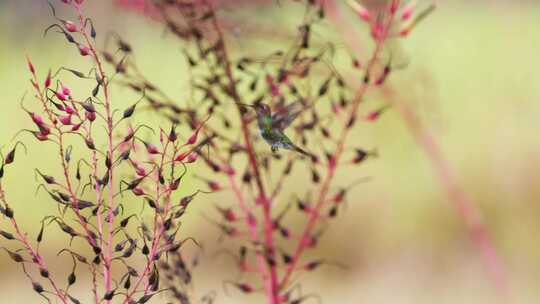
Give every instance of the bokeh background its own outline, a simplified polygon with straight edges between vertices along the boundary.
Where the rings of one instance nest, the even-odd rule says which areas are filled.
[[[411,105],[442,146],[445,155],[458,173],[459,182],[472,197],[476,206],[481,210],[495,246],[506,268],[511,289],[511,299],[501,298],[490,281],[477,250],[468,236],[467,229],[446,196],[422,150],[416,143],[398,114],[390,110],[379,122],[358,131],[354,139],[368,147],[377,147],[380,157],[348,173],[349,179],[371,175],[374,180],[359,187],[351,194],[346,212],[331,226],[318,248],[320,255],[351,265],[346,272],[328,267],[306,277],[303,289],[319,293],[326,303],[540,303],[540,139],[538,134],[540,126],[540,4],[536,1],[439,1],[437,11],[402,44],[401,51],[410,62],[407,69],[392,77],[392,83],[402,101]],[[43,38],[43,31],[52,21],[46,2],[41,0],[0,0],[0,145],[9,145],[16,131],[30,126],[26,115],[19,107],[19,100],[30,88],[24,55],[30,55],[39,70],[64,65],[76,67],[80,58],[58,38]],[[175,40],[163,35],[163,28],[159,24],[118,7],[105,0],[94,0],[86,4],[97,26],[102,31],[113,29],[131,41],[136,51],[137,62],[149,77],[177,97],[185,96],[185,64],[179,55],[181,48]],[[37,167],[51,173],[56,172],[53,150],[27,138],[28,155],[20,154],[17,169],[7,176],[7,190],[19,220],[26,230],[35,235],[42,215],[55,211],[55,206],[42,195],[35,196],[36,182],[33,169]],[[200,202],[186,224],[186,232],[205,242],[208,257],[196,274],[197,288],[219,292],[218,303],[263,303],[259,298],[228,297],[222,293],[220,279],[231,275],[231,260],[211,258],[219,234],[199,216],[218,195]],[[294,20],[294,11],[279,10],[271,0],[266,6],[234,4],[231,0],[224,13],[234,17],[238,39],[231,42],[237,50],[249,52],[258,45],[242,35],[243,31],[260,30],[270,43],[287,43],[287,26],[281,27],[283,18]],[[41,299],[32,292],[30,284],[17,266],[2,252],[0,256],[0,303],[38,303]],[[115,98],[128,103],[133,96],[123,90],[115,90]],[[52,251],[47,253],[55,267],[64,267]],[[62,236],[47,235],[49,243],[62,243]],[[358,32],[366,31],[361,24],[353,20]],[[296,184],[301,187],[305,181],[299,179]],[[344,13],[344,18],[352,18],[351,14]]]

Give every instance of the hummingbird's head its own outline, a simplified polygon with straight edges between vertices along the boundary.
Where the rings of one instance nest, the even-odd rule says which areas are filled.
[[[266,104],[262,103],[257,103],[253,105],[253,106],[258,116],[263,116],[270,115],[271,113],[270,107]]]

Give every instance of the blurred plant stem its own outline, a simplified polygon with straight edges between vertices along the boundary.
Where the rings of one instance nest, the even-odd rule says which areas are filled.
[[[483,221],[481,212],[475,205],[458,181],[453,167],[445,157],[436,139],[428,128],[424,126],[415,114],[413,109],[399,98],[394,98],[392,102],[405,124],[408,130],[426,154],[433,170],[445,191],[448,198],[455,208],[467,227],[470,237],[481,253],[482,259],[498,293],[506,299],[510,297],[511,292],[505,267],[491,239],[488,229]],[[352,30],[354,27],[341,12],[339,6],[329,0],[328,9],[329,20],[334,23],[345,39],[346,43],[357,53],[361,53],[361,48]]]

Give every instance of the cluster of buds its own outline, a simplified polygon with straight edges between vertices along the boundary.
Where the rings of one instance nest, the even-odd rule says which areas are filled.
[[[395,18],[395,22],[399,30],[395,33],[384,34],[386,30],[384,23],[383,18],[376,18],[376,15],[356,0],[346,0],[349,5],[356,13],[361,20],[369,24],[371,28],[371,33],[374,39],[380,39],[384,36],[394,37],[392,36],[404,37],[410,34],[411,31],[424,19],[435,10],[436,5],[432,4],[417,13],[417,0],[412,0],[403,6],[401,3],[403,1],[395,0],[391,0],[388,9],[387,13]]]
[[[55,74],[50,71],[43,73],[28,58],[27,62],[34,94],[32,107],[21,102],[21,106],[28,115],[30,128],[22,130],[30,133],[39,141],[39,145],[50,144],[57,148],[59,174],[49,174],[39,167],[35,169],[40,181],[38,190],[42,189],[53,204],[58,205],[58,214],[49,214],[43,217],[40,230],[34,241],[18,224],[3,183],[8,168],[13,165],[17,151],[25,145],[19,141],[0,161],[0,213],[10,222],[12,231],[0,229],[0,236],[12,243],[14,250],[2,247],[13,261],[24,265],[23,270],[32,283],[33,290],[50,303],[53,296],[60,303],[81,303],[80,297],[70,287],[80,281],[79,276],[88,276],[85,281],[92,282],[92,288],[80,288],[93,291],[83,298],[93,297],[96,303],[146,303],[159,293],[170,290],[161,284],[159,269],[162,261],[169,255],[178,255],[185,242],[193,239],[180,236],[180,222],[191,204],[199,194],[209,192],[196,189],[180,198],[175,193],[190,191],[184,187],[183,179],[199,158],[208,158],[203,149],[212,143],[212,137],[203,132],[207,119],[195,122],[194,132],[172,123],[170,129],[154,128],[136,120],[138,100],[123,109],[113,102],[110,91],[110,80],[95,45],[97,33],[91,20],[82,14],[83,0],[64,1],[76,14],[77,23],[59,18],[51,4],[54,17],[59,21],[46,30],[56,29],[92,63],[92,69],[87,72],[65,67],[60,68]],[[58,255],[73,263],[72,270],[66,277],[67,285],[64,289],[57,278],[61,275],[56,269],[49,269],[46,260],[40,252],[45,242],[45,230],[56,229],[67,237]],[[68,84],[76,81],[92,82],[94,89],[90,92],[72,90]],[[190,266],[184,266],[183,273],[190,276]],[[209,190],[220,190],[213,183]],[[142,260],[146,261],[141,266],[136,263]],[[142,210],[139,214],[132,210]]]

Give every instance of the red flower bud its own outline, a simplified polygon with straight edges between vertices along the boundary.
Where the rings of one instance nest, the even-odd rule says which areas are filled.
[[[399,8],[399,1],[395,0],[392,0],[392,2],[390,6],[390,10],[391,14],[395,14]]]
[[[140,188],[137,187],[133,189],[132,192],[137,196],[141,196],[145,194],[144,190]]]
[[[191,152],[188,157],[186,162],[188,163],[192,163],[196,161],[198,157],[198,153],[194,152]]]
[[[62,116],[59,117],[60,122],[64,125],[71,125],[71,119],[72,115],[70,114]]]
[[[44,120],[41,116],[37,114],[32,112],[28,112],[32,120],[36,125],[40,126],[44,124]]]
[[[90,50],[87,46],[80,44],[78,46],[80,54],[80,55],[85,56],[89,55],[90,54]]]
[[[61,92],[55,92],[56,97],[60,100],[62,101],[66,101],[67,99],[66,95],[65,95]]]
[[[92,122],[96,119],[96,115],[95,112],[85,112],[85,116],[88,120]]]
[[[36,138],[40,141],[44,141],[48,140],[48,136],[46,135],[44,135],[40,133],[36,132],[36,134],[34,134]]]
[[[67,107],[66,105],[64,111],[69,114],[73,114],[75,111],[71,106],[67,105]]]
[[[232,166],[226,165],[221,168],[221,169],[225,174],[230,175],[230,176],[235,175],[236,172],[235,172],[234,168],[230,167]]]
[[[410,27],[404,27],[404,28],[400,30],[399,35],[402,37],[404,37],[408,35],[410,31]]]
[[[360,18],[367,22],[369,22],[371,19],[371,15],[369,11],[363,6],[356,1],[352,0],[349,0],[348,3],[352,8],[357,13]]]
[[[40,130],[40,134],[44,135],[45,136],[46,136],[50,134],[50,128],[45,125],[38,125],[38,126]]]
[[[62,92],[64,95],[69,96],[71,94],[71,90],[67,87],[63,85],[62,86]]]
[[[82,121],[81,123],[74,125],[73,126],[71,129],[71,131],[75,131],[74,132],[79,130],[83,123]]]
[[[148,153],[151,154],[159,154],[159,149],[154,145],[150,143],[146,142],[144,142],[144,144]]]
[[[213,181],[209,181],[208,184],[209,188],[213,191],[217,191],[221,190],[221,187],[219,183]]]
[[[196,143],[198,136],[199,130],[201,129],[197,129],[188,139],[186,143],[187,145],[191,145],[195,143]]]
[[[371,19],[371,15],[369,11],[365,8],[362,8],[359,12],[358,10],[358,14],[364,21],[369,22]]]
[[[176,156],[175,161],[181,162],[182,161],[188,156],[188,153],[187,152],[183,152],[177,155],[179,156]]]
[[[65,29],[69,32],[77,32],[77,28],[76,24],[70,21],[64,21],[64,25]]]
[[[409,19],[412,15],[416,6],[416,1],[414,0],[406,5],[401,15],[402,20],[405,21]]]
[[[45,88],[48,88],[50,86],[51,82],[51,72],[50,69],[44,83]]]
[[[237,219],[236,215],[232,210],[228,209],[229,210],[226,210],[224,215],[227,220],[230,221],[235,221]]]
[[[146,172],[144,168],[143,167],[137,166],[136,169],[136,173],[138,176],[142,176],[141,177],[146,175]]]
[[[32,74],[35,74],[36,70],[35,72],[35,68],[32,62],[31,62],[29,57],[27,55],[27,59],[28,67]]]

